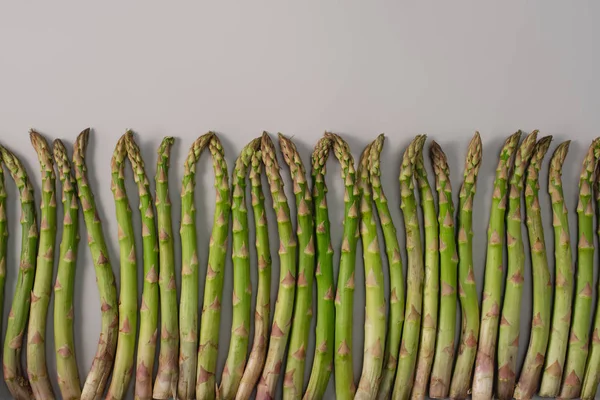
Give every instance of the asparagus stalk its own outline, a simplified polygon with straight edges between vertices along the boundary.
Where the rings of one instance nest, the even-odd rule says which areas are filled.
[[[560,388],[561,378],[566,352],[571,316],[574,265],[572,259],[568,218],[568,212],[564,200],[561,177],[563,164],[568,152],[570,141],[565,141],[557,147],[550,161],[548,191],[552,201],[554,236],[555,260],[555,288],[553,312],[549,339],[539,395],[543,397],[556,397]]]
[[[59,178],[62,184],[63,222],[62,238],[60,246],[60,255],[57,268],[57,276],[54,288],[55,299],[54,308],[54,335],[55,339],[57,378],[63,400],[76,400],[80,398],[81,394],[80,382],[76,359],[73,334],[73,298],[75,282],[75,275],[79,238],[78,230],[79,210],[76,194],[76,182],[72,173],[71,164],[64,146],[60,140],[55,140],[53,144],[53,152]]]
[[[456,324],[457,300],[457,276],[458,256],[456,246],[454,218],[454,206],[450,181],[450,173],[446,156],[439,145],[435,141],[431,143],[430,152],[436,178],[436,188],[438,193],[439,203],[438,223],[439,227],[440,277],[441,286],[439,316],[438,335],[436,341],[436,347],[430,385],[430,398],[448,398],[452,368],[451,367],[454,357],[454,347]]]
[[[236,161],[232,177],[232,198],[231,215],[233,222],[232,228],[233,246],[232,254],[233,270],[232,320],[231,331],[231,337],[228,354],[222,377],[219,393],[223,399],[234,399],[244,372],[248,347],[251,312],[251,292],[249,246],[248,220],[246,202],[246,177],[253,154],[257,151],[260,145],[260,139],[254,139],[244,147]]]
[[[250,179],[256,242],[255,246],[258,263],[258,280],[256,300],[254,331],[254,339],[251,352],[235,398],[239,400],[245,400],[249,398],[261,374],[265,361],[268,341],[270,317],[271,260],[269,245],[268,227],[261,181],[262,154],[259,148],[252,156],[251,161]]]
[[[470,391],[472,374],[477,348],[477,343],[479,332],[479,309],[476,284],[474,276],[473,263],[473,234],[472,225],[473,203],[476,190],[476,185],[478,174],[482,159],[482,145],[480,135],[476,132],[469,145],[465,163],[463,184],[459,193],[459,230],[458,234],[459,276],[458,289],[461,307],[462,325],[460,343],[451,383],[449,397],[455,399],[465,399]]]
[[[439,273],[439,247],[437,214],[433,195],[426,172],[422,151],[420,151],[415,159],[414,172],[420,196],[425,236],[424,290],[422,304],[423,310],[421,314],[424,315],[421,327],[420,343],[413,389],[412,390],[412,399],[423,399],[426,393],[434,355],[438,315]]]
[[[334,287],[333,274],[333,249],[331,244],[330,225],[326,195],[327,189],[325,182],[326,162],[333,143],[329,137],[322,137],[318,142],[312,155],[312,174],[316,240],[317,265],[315,273],[317,284],[317,316],[315,332],[315,350],[313,364],[307,389],[304,395],[304,400],[319,400],[323,398],[333,368],[334,314],[335,310],[333,300]]]
[[[404,317],[405,296],[404,289],[404,281],[400,249],[395,227],[390,214],[388,203],[381,184],[381,166],[380,157],[385,138],[382,133],[377,138],[370,151],[369,168],[373,197],[382,229],[389,267],[390,287],[390,300],[388,331],[387,331],[382,374],[377,398],[386,400],[390,395],[396,370]]]
[[[423,299],[423,277],[424,273],[423,256],[421,241],[421,234],[418,220],[416,199],[414,194],[413,171],[414,166],[421,154],[426,139],[426,135],[417,135],[404,153],[399,175],[401,198],[401,207],[403,212],[406,235],[406,246],[408,259],[406,309],[397,370],[392,398],[403,400],[408,398],[413,387],[414,376],[419,340]]]
[[[36,263],[36,270],[33,290],[31,294],[31,306],[27,337],[27,365],[28,375],[33,393],[36,398],[50,399],[55,397],[48,375],[45,349],[46,333],[46,323],[48,315],[48,307],[51,293],[54,264],[54,251],[56,235],[56,202],[54,165],[50,149],[45,139],[38,133],[32,130],[30,134],[30,138],[39,160],[42,178],[42,196],[40,208],[40,229],[39,244]]]
[[[472,391],[473,400],[489,400],[492,396],[494,377],[494,365],[500,308],[500,304],[502,292],[503,254],[505,230],[505,216],[506,212],[508,172],[511,166],[513,157],[521,135],[519,131],[507,138],[501,151],[495,177],[488,232],[488,240],[481,317],[480,331]]]
[[[20,194],[21,208],[21,221],[22,231],[21,252],[18,277],[7,325],[4,344],[3,359],[4,380],[13,397],[18,400],[27,400],[32,398],[33,394],[30,384],[22,370],[21,361],[21,353],[23,342],[23,338],[29,315],[31,299],[30,295],[33,286],[36,264],[36,252],[38,241],[38,232],[36,218],[33,187],[30,182],[26,170],[18,158],[6,148],[0,146],[3,161],[5,165],[16,184]]]
[[[0,310],[3,310],[4,304],[4,296],[6,273],[6,265],[7,249],[9,232],[7,220],[6,202],[7,194],[5,188],[4,174],[2,166],[0,164]],[[2,327],[2,321],[0,318],[0,332]],[[1,155],[0,160],[1,162]]]
[[[285,161],[289,168],[296,200],[298,249],[298,271],[291,333],[283,388],[284,392],[283,397],[287,399],[302,399],[306,351],[310,324],[312,317],[312,303],[315,253],[314,236],[313,205],[312,196],[306,180],[306,174],[304,166],[294,143],[283,135],[279,134],[280,148]]]
[[[292,304],[294,303],[296,276],[296,255],[297,241],[291,224],[289,206],[283,188],[283,182],[280,175],[280,168],[276,157],[274,145],[268,134],[264,132],[261,141],[261,151],[270,188],[275,213],[277,217],[278,230],[280,241],[279,255],[280,259],[280,280],[278,296],[275,308],[267,357],[260,381],[257,390],[256,400],[265,400],[275,398],[275,390],[280,373],[292,319]]]
[[[360,199],[358,189],[355,183],[355,172],[354,161],[348,145],[340,136],[332,133],[326,133],[325,137],[331,138],[334,154],[341,165],[341,172],[345,187],[344,202],[344,227],[341,248],[335,302],[335,321],[334,360],[335,388],[336,398],[344,400],[354,398],[355,388],[353,373],[352,346],[352,331],[354,284],[354,277],[356,258],[356,250],[359,232],[358,227],[358,210]]]
[[[119,329],[113,376],[107,394],[107,399],[124,399],[127,394],[134,366],[134,355],[136,347],[137,325],[138,316],[137,311],[138,296],[136,250],[131,210],[126,191],[124,178],[125,174],[124,161],[125,163],[127,155],[125,139],[128,132],[121,136],[116,145],[111,162],[111,172],[112,176],[111,185],[115,204],[120,254],[120,284],[119,307]]]
[[[593,205],[592,192],[594,171],[600,149],[600,138],[593,140],[584,159],[579,184],[579,202],[577,207],[578,219],[578,246],[577,269],[575,295],[570,335],[560,397],[564,399],[570,399],[579,397],[588,351],[588,342],[591,308],[594,254],[593,233]]]
[[[524,178],[526,170],[537,140],[537,130],[526,137],[518,149],[514,161],[514,165],[509,185],[507,220],[506,224],[508,255],[507,273],[506,278],[504,300],[498,337],[498,367],[496,379],[496,391],[500,400],[507,400],[512,398],[516,379],[516,367],[520,329],[520,317],[522,294],[522,289],[524,278],[525,254],[522,235],[522,221],[521,202]]]
[[[170,150],[175,140],[171,137],[164,137],[158,151],[158,159],[155,179],[156,189],[156,197],[155,202],[157,213],[157,223],[159,254],[159,284],[161,316],[159,364],[156,379],[154,385],[153,398],[158,399],[176,398],[178,374],[179,331],[177,299],[177,291],[175,277],[175,267],[171,204],[169,195],[168,178]]]
[[[189,400],[195,398],[196,374],[198,342],[198,298],[199,294],[198,275],[198,255],[196,225],[196,211],[194,197],[196,165],[203,151],[207,146],[214,133],[210,132],[199,137],[191,146],[184,167],[184,174],[181,193],[181,224],[180,228],[182,259],[182,268],[181,273],[182,277],[181,296],[179,308],[180,341],[179,358],[178,397],[182,400]]]
[[[159,264],[158,243],[153,202],[148,180],[140,150],[133,138],[133,134],[130,130],[125,137],[127,152],[134,174],[134,179],[138,188],[140,203],[139,208],[142,226],[143,261],[144,279],[140,311],[140,324],[136,368],[135,399],[152,399],[152,380],[156,350],[156,344],[158,332],[158,270]]]

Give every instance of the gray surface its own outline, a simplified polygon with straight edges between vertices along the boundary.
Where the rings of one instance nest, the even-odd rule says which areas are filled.
[[[600,125],[600,89],[598,48],[600,5],[595,2],[456,2],[446,3],[360,2],[253,2],[162,5],[158,2],[99,4],[73,2],[0,5],[0,141],[22,156],[40,195],[38,164],[26,133],[33,126],[50,138],[61,137],[70,145],[78,132],[88,126],[94,127],[89,154],[90,176],[109,240],[111,260],[118,261],[114,203],[109,188],[109,162],[115,142],[127,127],[135,130],[151,175],[156,161],[155,151],[163,135],[177,136],[171,174],[175,219],[178,224],[178,192],[183,160],[192,139],[210,129],[220,132],[230,167],[243,144],[264,130],[293,135],[306,163],[311,149],[325,129],[341,133],[350,142],[355,156],[381,131],[389,137],[383,155],[383,179],[396,225],[402,221],[395,199],[399,197],[397,174],[401,153],[414,134],[426,132],[441,144],[448,155],[455,192],[460,185],[466,146],[475,129],[482,133],[485,154],[474,208],[476,277],[481,291],[485,253],[485,234],[498,151],[505,136],[520,128],[555,135],[552,151],[561,140],[573,139],[564,174],[573,243],[576,239],[576,180],[584,152]],[[76,349],[82,378],[91,364],[99,332],[99,306],[93,269],[86,243],[82,239],[78,266],[76,298]],[[212,171],[207,157],[199,163],[199,245],[206,250],[213,210]],[[10,250],[3,322],[4,327],[15,285],[19,230],[15,187],[9,182]],[[331,162],[328,180],[334,243],[339,244],[342,194],[338,167]],[[226,276],[219,368],[223,366],[229,338],[232,275],[229,262]],[[360,375],[364,290],[357,284],[355,307],[355,376]],[[545,162],[541,197],[548,250],[553,251]],[[528,331],[531,305],[530,273],[527,269],[521,326]],[[54,373],[53,326],[49,319],[47,342],[49,368]],[[529,334],[521,334],[520,361],[523,357]],[[134,207],[137,200],[130,173],[128,185]],[[363,282],[362,267],[358,263],[356,281]],[[0,383],[0,398],[8,397],[5,385]],[[201,252],[201,266],[206,260],[206,252]]]

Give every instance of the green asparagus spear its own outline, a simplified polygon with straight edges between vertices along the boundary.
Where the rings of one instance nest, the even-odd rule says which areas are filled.
[[[539,393],[541,397],[556,397],[560,388],[561,379],[566,352],[571,315],[574,264],[573,266],[568,218],[568,212],[564,200],[561,177],[563,164],[568,152],[570,141],[566,141],[557,147],[550,161],[548,191],[551,197],[553,213],[555,259],[555,288],[553,312],[549,341]]]
[[[60,255],[57,268],[57,276],[54,288],[55,299],[54,306],[54,335],[55,339],[57,378],[63,400],[78,400],[81,396],[80,382],[76,359],[73,334],[73,298],[75,282],[75,275],[79,238],[78,230],[79,210],[76,192],[76,182],[72,173],[71,164],[64,146],[60,140],[55,140],[53,144],[54,159],[57,167],[59,178],[62,184],[63,222],[62,238],[60,246]]]
[[[266,356],[268,341],[270,318],[271,259],[269,244],[268,227],[261,181],[262,154],[259,148],[252,156],[251,161],[250,179],[256,241],[256,252],[258,263],[258,282],[256,300],[254,341],[242,379],[236,395],[236,400],[245,400],[249,398],[262,372]]]
[[[406,309],[397,370],[392,398],[404,400],[409,398],[413,386],[419,340],[423,299],[423,278],[424,274],[423,253],[421,242],[421,235],[417,213],[417,206],[414,192],[413,175],[414,166],[421,154],[426,139],[426,135],[417,135],[404,152],[399,179],[400,183],[401,205],[404,217],[404,223],[406,234],[406,246],[408,259]]]
[[[30,295],[33,286],[36,264],[36,252],[38,241],[38,232],[36,218],[33,187],[30,182],[26,170],[18,158],[6,148],[0,146],[0,150],[3,162],[14,180],[20,193],[22,237],[19,270],[15,292],[8,319],[4,344],[3,361],[4,380],[13,397],[18,400],[27,400],[33,398],[33,394],[30,384],[22,370],[21,361],[21,353],[23,342],[23,338],[29,315],[31,299]]]
[[[280,279],[279,290],[273,320],[267,358],[257,390],[256,400],[266,400],[275,398],[275,390],[282,366],[285,350],[292,320],[292,306],[294,302],[296,279],[296,257],[297,241],[291,225],[289,206],[283,188],[283,182],[280,175],[280,168],[276,157],[274,145],[268,134],[264,132],[261,141],[261,150],[272,198],[274,210],[277,217],[278,230],[280,241],[279,255],[280,259]]]
[[[251,292],[248,221],[246,202],[246,175],[253,155],[258,149],[260,145],[260,138],[253,140],[245,146],[236,161],[232,177],[232,196],[231,215],[233,222],[232,228],[233,246],[232,254],[233,270],[233,281],[231,338],[227,360],[224,368],[219,392],[222,399],[234,399],[238,389],[245,368],[248,346],[251,312]]]
[[[7,219],[6,201],[7,195],[5,188],[4,174],[2,166],[0,165],[0,310],[3,310],[4,304],[4,296],[6,273],[6,263],[8,239],[9,233]],[[2,321],[0,318],[0,332],[2,327]],[[1,155],[0,157],[0,161],[1,163]]]
[[[178,374],[179,331],[177,299],[177,291],[175,277],[175,267],[171,204],[169,193],[168,177],[170,150],[175,140],[171,137],[164,137],[158,151],[158,158],[155,178],[156,190],[155,202],[157,213],[157,223],[159,254],[159,282],[161,317],[159,362],[157,375],[154,385],[153,398],[162,399],[176,398]]]
[[[333,270],[333,249],[331,244],[330,227],[326,195],[327,189],[325,182],[326,162],[332,146],[332,139],[323,136],[318,142],[312,155],[312,174],[316,240],[317,265],[315,273],[317,284],[317,317],[315,331],[315,348],[314,359],[308,386],[304,395],[303,400],[319,400],[323,398],[333,367],[334,323],[334,300],[333,295],[334,291]]]
[[[279,134],[280,148],[285,161],[289,168],[296,200],[298,249],[298,269],[292,326],[290,335],[289,348],[283,387],[285,399],[302,399],[306,351],[310,324],[312,317],[312,306],[315,253],[314,236],[313,205],[311,193],[306,180],[306,174],[304,166],[294,143],[283,135]]]
[[[496,388],[497,396],[502,400],[512,399],[515,387],[518,348],[519,344],[522,289],[524,278],[525,256],[522,234],[522,221],[521,202],[524,178],[526,170],[537,140],[537,131],[534,131],[524,139],[517,151],[514,161],[514,165],[509,184],[508,206],[506,226],[508,254],[508,259],[504,299],[498,336],[498,367],[496,379]]]
[[[196,225],[196,209],[194,199],[196,165],[203,151],[207,146],[214,133],[210,132],[199,137],[191,146],[184,167],[184,174],[181,193],[181,224],[180,228],[182,259],[182,267],[181,274],[182,278],[181,295],[179,310],[180,337],[179,364],[178,397],[182,400],[189,400],[195,397],[198,338],[198,299],[199,295],[198,272],[198,255]]]
[[[138,296],[137,279],[137,267],[135,239],[132,220],[132,213],[126,191],[125,184],[125,170],[124,165],[127,155],[125,139],[128,132],[117,141],[111,162],[111,172],[112,176],[111,187],[115,203],[120,253],[120,284],[119,307],[119,331],[112,379],[107,394],[107,400],[125,399],[130,383],[134,366],[134,355],[136,347],[137,325],[138,316],[137,309]]]
[[[449,396],[454,399],[466,399],[470,390],[472,373],[477,349],[477,343],[479,332],[479,307],[473,267],[473,233],[472,226],[473,204],[478,174],[482,159],[482,145],[480,135],[476,132],[469,145],[465,163],[463,184],[459,193],[459,230],[457,239],[459,259],[459,278],[458,289],[461,306],[462,324],[460,343],[452,378]]]
[[[559,398],[570,399],[579,397],[588,351],[588,342],[590,322],[594,256],[593,231],[593,219],[594,215],[592,194],[593,180],[593,175],[600,151],[600,137],[592,142],[584,159],[579,184],[579,202],[577,207],[579,239],[578,244],[577,269],[575,295],[571,328],[562,385]]]
[[[439,290],[439,253],[438,224],[434,198],[426,172],[422,150],[417,156],[413,167],[420,197],[425,235],[424,248],[425,252],[424,273],[424,288],[422,310],[423,319],[421,325],[420,342],[413,388],[411,398],[416,399],[423,399],[426,394],[434,356],[438,314]]]
[[[481,317],[480,331],[472,391],[473,400],[489,400],[492,396],[494,377],[494,366],[502,290],[503,256],[508,180],[508,174],[511,167],[513,157],[521,135],[521,131],[519,131],[507,138],[501,151],[495,177],[488,229],[488,239]]]
[[[386,196],[385,196],[381,182],[381,166],[380,157],[385,138],[382,133],[376,140],[370,151],[369,170],[374,200],[382,229],[388,262],[390,282],[390,300],[388,329],[386,337],[382,376],[377,398],[386,400],[390,395],[396,370],[404,317],[405,296],[404,289],[404,281],[400,248],[394,224],[391,217]]]

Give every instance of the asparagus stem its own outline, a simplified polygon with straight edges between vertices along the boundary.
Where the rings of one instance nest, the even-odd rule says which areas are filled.
[[[153,395],[154,399],[163,399],[176,398],[178,374],[179,332],[177,298],[177,290],[175,278],[175,267],[171,204],[169,193],[168,177],[170,150],[175,140],[171,137],[164,137],[158,151],[158,159],[155,179],[156,189],[156,197],[155,202],[157,213],[157,224],[159,255],[159,284],[161,315],[159,365],[154,387]]]
[[[245,400],[249,398],[261,374],[265,361],[268,341],[270,318],[271,259],[269,244],[268,226],[264,202],[264,196],[261,181],[262,154],[259,148],[252,156],[251,161],[250,179],[255,231],[255,244],[258,263],[258,280],[256,300],[254,331],[254,339],[251,352],[235,398],[239,400]]]
[[[568,152],[570,141],[565,141],[557,147],[550,161],[548,191],[551,197],[553,214],[555,260],[554,305],[549,339],[539,395],[543,397],[556,397],[560,388],[561,378],[566,352],[571,315],[574,265],[573,266],[568,218],[568,211],[564,201],[561,176],[563,164]]]
[[[420,151],[415,159],[414,172],[420,197],[425,235],[424,247],[425,251],[424,276],[424,288],[422,310],[423,319],[421,327],[420,342],[414,384],[411,398],[416,399],[423,399],[426,393],[434,355],[438,315],[439,273],[439,247],[437,214],[433,195],[426,172],[422,151]]]
[[[44,137],[32,130],[30,134],[30,138],[39,160],[42,178],[42,197],[40,207],[40,229],[39,244],[36,263],[36,270],[33,290],[31,294],[31,306],[27,337],[27,371],[33,393],[36,398],[50,399],[55,397],[48,375],[45,346],[46,336],[46,323],[48,315],[48,307],[51,294],[54,264],[54,251],[56,236],[56,201],[54,165],[51,151]]]
[[[158,309],[159,295],[158,282],[159,254],[157,233],[155,220],[154,203],[140,150],[133,138],[133,134],[130,130],[125,137],[127,152],[134,174],[134,179],[137,184],[140,202],[139,209],[142,227],[143,263],[144,280],[140,310],[140,324],[136,368],[135,399],[152,399],[152,380],[158,331]]]
[[[463,183],[459,193],[459,230],[458,234],[459,276],[458,291],[460,300],[462,324],[460,343],[451,383],[449,397],[455,399],[466,399],[470,390],[473,367],[477,350],[477,342],[479,334],[479,307],[473,267],[473,231],[472,227],[473,205],[476,189],[477,178],[482,159],[482,145],[480,136],[477,131],[469,144],[465,163]]]
[[[308,345],[308,337],[312,315],[312,308],[313,286],[315,256],[313,206],[312,196],[306,180],[306,174],[304,166],[294,143],[283,135],[279,133],[280,148],[285,161],[289,168],[296,200],[298,249],[298,271],[291,333],[283,387],[283,399],[302,399],[305,365],[306,349]]]
[[[249,334],[251,313],[251,292],[249,246],[248,215],[246,204],[246,177],[253,154],[257,151],[260,145],[260,138],[253,140],[245,146],[236,161],[232,177],[232,203],[231,207],[233,247],[232,254],[233,274],[232,316],[231,337],[227,359],[223,372],[219,392],[222,399],[234,399],[238,389],[245,368],[248,349]]]
[[[265,400],[275,398],[275,390],[280,373],[292,319],[292,306],[294,302],[296,278],[296,257],[297,241],[291,224],[289,207],[285,194],[273,143],[268,134],[264,132],[261,141],[261,151],[270,188],[275,213],[277,217],[278,230],[280,241],[279,255],[280,261],[280,279],[279,290],[273,318],[273,322],[267,356],[261,379],[258,385],[256,400]]]
[[[405,297],[404,281],[400,248],[394,224],[391,217],[386,196],[385,196],[381,182],[381,164],[380,157],[385,138],[382,133],[376,140],[370,151],[369,168],[373,197],[382,229],[389,269],[390,285],[390,300],[388,329],[387,331],[382,375],[377,398],[386,400],[390,395],[396,370],[404,317]]]
[[[127,157],[126,144],[126,136],[129,132],[119,138],[115,148],[111,162],[111,172],[112,176],[111,187],[115,203],[120,253],[120,284],[119,307],[119,329],[113,376],[107,394],[107,399],[125,399],[131,380],[134,363],[134,355],[136,347],[137,325],[138,316],[137,311],[138,296],[136,250],[131,210],[126,191],[124,178],[125,172],[124,163]]]
[[[423,299],[423,277],[424,273],[423,256],[423,251],[421,243],[421,234],[418,220],[416,199],[414,194],[413,173],[414,166],[421,154],[426,139],[426,135],[417,135],[404,153],[399,177],[401,196],[401,207],[403,212],[406,235],[407,263],[408,261],[406,300],[405,323],[404,323],[397,370],[392,398],[404,400],[408,398],[413,387],[414,376],[419,340]]]
[[[584,159],[579,184],[579,202],[577,207],[578,219],[578,246],[577,269],[575,295],[571,327],[560,397],[564,399],[570,399],[579,397],[588,351],[588,341],[590,324],[594,255],[593,232],[593,219],[594,215],[592,194],[593,176],[600,150],[600,137],[592,142]]]
[[[4,296],[6,273],[6,264],[8,239],[9,233],[7,217],[6,202],[7,195],[5,187],[4,174],[2,167],[0,163],[0,310],[4,310]],[[2,320],[0,317],[0,332],[2,327]],[[0,156],[0,162],[1,160],[1,154]]]
[[[359,235],[358,224],[358,210],[360,198],[356,182],[354,161],[348,145],[340,136],[332,133],[327,133],[324,135],[332,140],[334,154],[341,166],[341,172],[345,187],[344,200],[344,212],[343,233],[340,256],[335,303],[335,314],[334,369],[336,398],[343,400],[352,399],[355,393],[352,352],[353,343],[352,336],[353,317],[354,277],[356,258],[356,248]]]
[[[53,152],[59,178],[62,184],[63,222],[62,238],[60,246],[60,255],[57,268],[57,276],[54,288],[55,301],[54,306],[54,335],[55,339],[57,378],[63,400],[76,400],[80,398],[81,394],[80,382],[76,359],[73,334],[73,299],[75,282],[76,262],[78,251],[79,236],[78,232],[79,210],[77,199],[75,178],[72,173],[71,164],[64,146],[60,140],[55,140],[53,144]]]
[[[524,278],[525,254],[522,235],[522,221],[521,200],[525,173],[537,140],[537,131],[534,131],[524,139],[517,151],[509,184],[508,205],[506,227],[506,239],[508,250],[508,259],[504,299],[498,336],[498,367],[496,379],[496,389],[498,397],[502,400],[512,399],[515,385],[520,329],[520,317],[522,294],[522,289]]]
[[[208,147],[212,157],[215,179],[216,201],[213,227],[210,242],[201,321],[200,336],[198,351],[198,363],[196,381],[196,399],[214,400],[216,396],[216,381],[215,377],[218,349],[223,283],[223,276],[227,251],[227,242],[229,231],[229,223],[231,207],[230,191],[228,173],[222,145],[217,136],[213,134]]]
[[[196,209],[194,199],[196,165],[203,151],[208,145],[214,133],[210,132],[199,137],[191,146],[184,167],[184,174],[181,193],[181,223],[180,227],[182,260],[182,267],[181,274],[182,278],[181,295],[179,310],[180,342],[179,357],[178,397],[182,400],[189,400],[195,398],[196,374],[198,342],[198,299],[199,295],[198,272],[198,255],[196,225]]]
[[[458,256],[456,246],[454,216],[455,212],[450,181],[450,173],[446,156],[439,145],[435,141],[431,143],[430,152],[436,178],[436,188],[438,193],[439,203],[438,223],[439,228],[440,272],[441,291],[440,298],[438,333],[436,341],[436,347],[430,385],[430,398],[444,398],[448,397],[452,369],[450,367],[454,358],[454,347],[456,324],[457,300],[457,276]]]
[[[21,353],[23,342],[23,338],[30,311],[31,295],[34,279],[36,264],[36,252],[38,241],[38,232],[36,218],[33,187],[28,178],[27,172],[17,157],[7,149],[0,146],[3,161],[19,190],[21,205],[21,221],[22,231],[21,252],[18,277],[7,325],[4,344],[3,361],[4,380],[13,397],[18,400],[25,400],[33,398],[33,394],[30,384],[22,370],[21,361]]]
[[[333,295],[334,291],[333,270],[333,249],[331,244],[330,225],[326,195],[327,189],[325,182],[326,162],[333,143],[329,137],[322,137],[318,142],[312,154],[312,175],[316,239],[317,264],[315,274],[317,285],[317,315],[315,331],[315,350],[313,364],[308,385],[303,400],[318,400],[322,399],[329,381],[333,365],[334,321],[334,310]]]

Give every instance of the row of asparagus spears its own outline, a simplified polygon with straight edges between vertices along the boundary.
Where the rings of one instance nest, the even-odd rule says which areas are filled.
[[[33,188],[23,164],[10,150],[0,146],[2,161],[20,191],[22,240],[17,284],[7,324],[2,361],[6,385],[15,399],[55,399],[45,358],[46,322],[53,282],[56,372],[61,399],[124,399],[134,376],[135,399],[250,399],[273,399],[281,376],[285,399],[321,399],[333,374],[337,399],[468,398],[528,399],[534,396],[593,399],[600,377],[600,306],[591,328],[594,243],[593,233],[594,205],[600,214],[600,139],[593,141],[584,159],[579,183],[577,268],[572,258],[567,207],[563,197],[561,173],[570,142],[560,143],[549,161],[548,190],[552,205],[555,258],[554,283],[549,271],[539,198],[539,173],[552,139],[532,132],[522,140],[520,131],[507,138],[501,150],[495,176],[488,231],[484,286],[480,309],[474,271],[472,214],[477,178],[482,159],[482,142],[477,132],[469,144],[456,213],[448,163],[442,148],[433,140],[428,149],[436,180],[432,189],[425,166],[425,135],[416,136],[404,152],[400,169],[400,205],[403,216],[407,266],[404,278],[400,243],[381,182],[381,155],[385,137],[380,135],[364,149],[356,165],[348,144],[338,134],[326,133],[317,144],[311,158],[312,187],[294,142],[280,134],[279,145],[292,182],[297,222],[295,232],[274,144],[267,133],[247,144],[235,162],[230,182],[222,145],[212,131],[196,139],[185,160],[181,196],[181,267],[176,267],[168,176],[170,152],[174,139],[166,136],[159,147],[153,194],[140,151],[130,130],[117,141],[111,164],[111,183],[118,225],[120,289],[119,297],[98,209],[87,176],[85,157],[90,131],[85,129],[75,140],[72,163],[60,139],[49,146],[43,136],[32,130],[31,140],[40,162],[42,181],[39,227],[37,222]],[[83,213],[101,301],[102,326],[95,359],[82,387],[79,379],[73,340],[73,307],[80,207]],[[199,249],[196,235],[195,176],[197,163],[206,149],[211,156],[215,179],[216,206],[209,247],[203,303],[199,303]],[[339,273],[334,277],[334,244],[331,239],[325,176],[330,152],[340,164],[345,191],[343,236],[338,248]],[[365,310],[362,374],[356,387],[353,375],[353,318],[356,253],[359,239],[363,247]],[[217,381],[217,360],[224,271],[230,233],[233,276],[231,336],[226,365]],[[527,260],[522,232],[524,206],[531,261],[533,300],[529,346],[519,375],[517,362],[522,294]],[[279,284],[274,314],[270,316],[271,260],[267,214],[262,184],[263,172],[270,190],[279,241]],[[125,167],[129,161],[138,190],[143,260],[136,259],[135,229],[125,183]],[[0,302],[4,297],[8,230],[4,181],[0,167]],[[57,229],[56,172],[62,185],[63,219],[56,278],[52,283]],[[315,347],[308,385],[304,384],[312,312],[316,311]],[[251,260],[246,181],[250,182],[256,260]],[[384,271],[377,229],[381,229],[388,268],[389,292],[384,291]],[[256,265],[258,274],[254,320],[252,316],[251,266]],[[138,263],[143,266],[142,298],[138,305]],[[457,305],[463,323],[455,350]],[[26,341],[27,373],[21,366],[21,350]],[[177,268],[182,276],[179,302],[175,278]],[[250,326],[254,326],[253,343],[249,347]],[[153,373],[158,345],[157,374]]]

